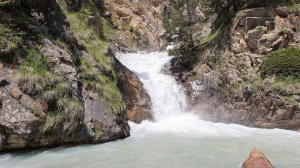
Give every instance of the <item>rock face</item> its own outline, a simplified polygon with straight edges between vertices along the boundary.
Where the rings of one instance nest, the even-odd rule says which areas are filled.
[[[259,150],[255,148],[256,149],[253,149],[248,159],[243,163],[242,168],[273,168],[273,167],[269,161],[263,153]]]
[[[13,2],[0,10],[1,19],[0,30],[0,151],[33,148],[49,147],[67,144],[100,143],[125,138],[130,135],[127,118],[139,124],[142,120],[151,119],[151,101],[138,78],[117,60],[107,51],[108,45],[104,41],[109,39],[104,30],[104,23],[110,22],[114,24],[119,38],[138,37],[142,39],[133,48],[151,45],[158,49],[163,43],[158,37],[160,29],[151,25],[157,21],[159,26],[161,20],[151,15],[158,9],[151,7],[154,2],[144,4],[132,2],[110,1],[60,0],[62,1],[49,0],[47,1],[31,1]],[[95,5],[91,7],[100,11],[81,15],[76,13],[85,5]],[[132,27],[136,28],[141,34],[136,35],[128,30],[118,27],[117,24],[124,24],[121,19]],[[68,21],[68,11],[72,12],[78,26],[73,30],[72,23]],[[119,46],[128,42],[111,39]],[[124,7],[125,15],[119,13],[120,6]],[[146,12],[145,4],[151,8],[150,13]],[[91,47],[94,43],[98,44],[96,49]],[[119,52],[120,47],[115,47]],[[27,17],[19,18],[23,15]],[[78,14],[80,18],[75,18]]]
[[[0,9],[1,19],[0,30],[0,150],[14,150],[28,148],[50,147],[67,144],[100,143],[128,137],[130,133],[126,117],[135,122],[140,122],[146,119],[151,119],[151,101],[142,84],[136,76],[116,60],[111,56],[105,53],[108,46],[103,47],[103,53],[96,53],[90,49],[89,41],[80,39],[87,34],[79,34],[77,29],[72,29],[63,9],[67,9],[75,13],[83,5],[91,2],[76,0],[70,0],[62,1],[48,0],[46,4],[44,1],[24,1],[11,4],[14,8],[6,7]],[[145,26],[156,21],[154,17],[148,18],[151,14],[140,15],[136,13],[130,26],[142,26],[141,31],[148,36],[143,38],[159,48],[162,43],[157,36],[158,29]],[[90,15],[81,23],[87,23],[84,28],[90,32],[89,36],[95,36],[90,40],[103,40],[104,36],[102,17],[98,15]],[[109,8],[109,4],[114,3],[118,7],[119,3],[112,1],[106,1],[107,11],[113,14],[113,22],[120,22],[114,19],[124,17],[119,15],[115,9]],[[96,6],[104,13],[104,3],[99,1]],[[133,21],[138,18],[144,17],[144,21]],[[129,14],[133,16],[132,9],[128,7]],[[155,8],[150,8],[153,13]],[[130,30],[123,30],[125,33]]]
[[[164,31],[162,19],[161,14],[166,3],[168,3],[167,1],[159,0],[144,0],[138,1],[116,0],[104,0],[104,6],[109,12],[113,25],[118,28],[117,39],[120,45],[115,48],[122,51],[135,51],[140,49],[145,50],[156,50],[161,48],[165,46],[165,41],[162,37]]]
[[[148,95],[143,87],[143,84],[139,81],[138,77],[127,68],[121,64],[118,60],[115,60],[115,64],[114,65],[116,70],[119,83],[119,87],[124,96],[124,99],[127,105],[127,118],[132,121],[138,123],[142,122],[143,120],[152,119],[151,102],[149,95]]]
[[[272,52],[291,47],[300,48],[299,33],[299,17],[296,11],[283,10],[289,7],[278,6],[268,7],[252,8],[238,11],[235,18],[231,20],[232,24],[225,28],[224,32],[219,39],[208,44],[200,47],[197,57],[201,61],[191,68],[185,68],[186,61],[186,57],[174,59],[171,70],[176,77],[187,89],[191,107],[198,111],[202,119],[218,122],[231,123],[237,123],[253,127],[270,128],[278,128],[296,130],[300,129],[299,107],[300,83],[286,83],[272,76],[264,78],[260,76],[260,67],[266,55]],[[203,30],[197,34],[206,34]],[[196,83],[197,87],[193,87]]]

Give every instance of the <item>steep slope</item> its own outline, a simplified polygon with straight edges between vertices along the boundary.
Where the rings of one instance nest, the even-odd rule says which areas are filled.
[[[187,87],[190,100],[191,107],[200,114],[203,119],[219,122],[233,123],[237,123],[249,126],[268,128],[279,128],[297,130],[300,128],[299,83],[299,50],[300,46],[299,39],[299,4],[292,1],[283,4],[275,2],[264,4],[256,4],[252,6],[245,6],[236,12],[231,8],[223,7],[221,11],[211,9],[207,12],[205,8],[200,4],[198,13],[204,15],[204,19],[196,22],[196,24],[204,24],[211,25],[210,29],[207,27],[197,28],[192,35],[195,43],[192,50],[186,50],[190,47],[179,40],[179,52],[181,55],[173,60],[172,73]],[[212,15],[218,15],[215,20],[207,19]],[[180,51],[189,51],[187,55]],[[171,53],[178,53],[176,49]],[[228,16],[223,14],[228,12]]]
[[[111,18],[103,14],[106,10],[99,1],[83,1],[69,0],[17,1],[8,0],[0,3],[0,31],[0,150],[48,147],[66,144],[99,143],[115,140],[129,136],[129,127],[127,123],[126,111],[130,112],[143,110],[146,117],[134,117],[130,119],[138,123],[143,119],[151,118],[151,103],[149,97],[144,91],[142,83],[126,68],[116,61],[109,47],[110,43],[117,43],[115,33],[119,31],[111,23]],[[135,99],[131,101],[124,99],[130,93]]]

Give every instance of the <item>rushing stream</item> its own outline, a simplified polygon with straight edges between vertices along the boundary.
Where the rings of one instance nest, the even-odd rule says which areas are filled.
[[[124,140],[98,145],[86,145],[75,147],[63,147],[47,150],[39,150],[27,152],[0,154],[0,168],[98,168],[237,168],[241,167],[242,163],[248,156],[253,147],[257,147],[263,150],[275,167],[280,168],[300,168],[300,133],[282,130],[274,130],[256,129],[232,124],[228,125],[203,121],[196,115],[186,110],[186,102],[183,89],[176,82],[172,77],[162,74],[161,70],[165,64],[169,62],[170,58],[166,52],[155,52],[148,54],[119,54],[118,57],[121,62],[139,76],[150,96],[152,100],[155,122],[146,121],[138,125],[130,123],[131,129],[131,137]]]

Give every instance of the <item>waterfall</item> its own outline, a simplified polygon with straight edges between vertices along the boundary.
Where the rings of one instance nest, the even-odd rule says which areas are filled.
[[[201,120],[200,117],[193,112],[187,110],[186,97],[185,98],[184,88],[177,83],[174,77],[164,74],[163,71],[164,65],[168,64],[172,57],[169,56],[167,52],[153,52],[151,53],[117,54],[117,58],[128,68],[134,72],[139,77],[150,97],[153,105],[153,113],[155,121],[145,121],[141,124],[130,123],[133,136],[137,136],[146,134],[165,133],[187,134],[193,136],[204,136],[208,135],[217,136],[243,136],[255,133],[266,133],[271,131],[263,129],[256,129],[234,124],[229,124],[214,123]],[[276,130],[276,132],[288,132],[290,131]],[[270,132],[274,133],[274,130]]]

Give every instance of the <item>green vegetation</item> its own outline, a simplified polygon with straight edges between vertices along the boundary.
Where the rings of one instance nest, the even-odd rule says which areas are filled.
[[[10,29],[7,25],[3,24],[0,24],[0,59],[5,61],[7,62],[11,62],[13,61],[15,57],[15,53],[19,50],[22,50],[22,45],[23,41],[21,36],[20,38],[20,33],[18,34],[14,33],[12,29]]]
[[[284,78],[277,78],[275,81],[271,82],[267,88],[268,92],[269,91],[275,92],[281,95],[287,96],[296,95],[300,95],[300,90],[298,89],[296,89],[300,87],[300,79],[288,78],[282,79]]]
[[[89,27],[87,26],[86,21],[87,18],[92,15],[96,15],[101,16],[101,12],[93,2],[89,2],[84,5],[80,8],[78,12],[72,12],[68,11],[65,5],[60,2],[60,6],[61,6],[70,23],[71,27],[77,38],[87,49],[92,55],[94,60],[95,60],[95,64],[92,64],[92,61],[87,58],[82,57],[80,63],[81,64],[79,76],[80,81],[84,88],[90,89],[98,92],[98,93],[103,100],[110,105],[111,112],[120,112],[124,107],[121,94],[117,86],[117,83],[113,68],[112,67],[112,58],[106,55],[108,42],[109,36],[113,36],[113,29],[109,22],[102,17],[103,25],[103,30],[105,39],[101,39],[96,36],[94,31]],[[108,72],[108,74],[106,73],[103,72]]]
[[[120,112],[124,107],[124,103],[122,102],[122,98],[121,94],[118,89],[117,85],[116,80],[109,78],[100,72],[96,67],[92,66],[88,59],[84,58],[81,58],[81,71],[79,75],[80,81],[82,83],[84,88],[90,89],[96,91],[100,94],[100,97],[103,97],[106,102],[110,105],[111,109],[111,111],[116,112]]]
[[[289,49],[285,49],[273,52],[267,55],[263,61],[260,70],[263,77],[272,76],[270,75],[275,75],[279,77],[289,77],[289,76],[297,78],[300,77],[300,49],[290,48]]]
[[[299,12],[300,10],[300,3],[294,3],[296,4],[291,4],[287,5],[288,9],[292,12]]]
[[[15,5],[17,2],[17,0],[1,0],[0,3],[0,7],[6,7],[11,5]]]
[[[83,104],[73,96],[71,85],[62,75],[54,72],[48,64],[47,59],[36,50],[31,50],[26,58],[22,63],[18,73],[20,77],[19,80],[19,87],[23,92],[33,96],[42,96],[48,105],[48,109],[47,114],[43,128],[43,131],[47,133],[51,133],[55,132],[59,129],[61,129],[62,123],[68,123],[68,132],[70,133],[75,130],[76,126],[78,126],[78,122],[83,114]],[[39,117],[44,117],[39,115],[38,109],[34,107],[29,107],[31,111]]]
[[[25,60],[23,61],[19,71],[20,79],[20,85],[19,85],[22,91],[31,95],[34,95],[43,93],[48,86],[49,85],[54,85],[58,83],[58,82],[62,80],[62,77],[55,73],[51,71],[49,65],[48,65],[46,60],[40,53],[35,50],[31,50]]]
[[[69,12],[66,8],[66,6],[61,3],[62,8],[70,23],[71,28],[75,34],[75,35],[80,42],[86,46],[87,50],[91,53],[101,68],[103,68],[107,70],[112,70],[111,64],[111,60],[109,57],[105,56],[104,52],[106,52],[107,46],[108,45],[106,40],[103,40],[97,37],[96,37],[95,33],[91,28],[87,26],[86,21],[87,18],[93,14],[98,13],[99,13],[99,11],[96,7],[95,5],[88,4],[84,6],[77,12]],[[109,35],[112,34],[113,30],[109,23],[105,20],[103,19],[104,22],[103,27],[105,35]]]

